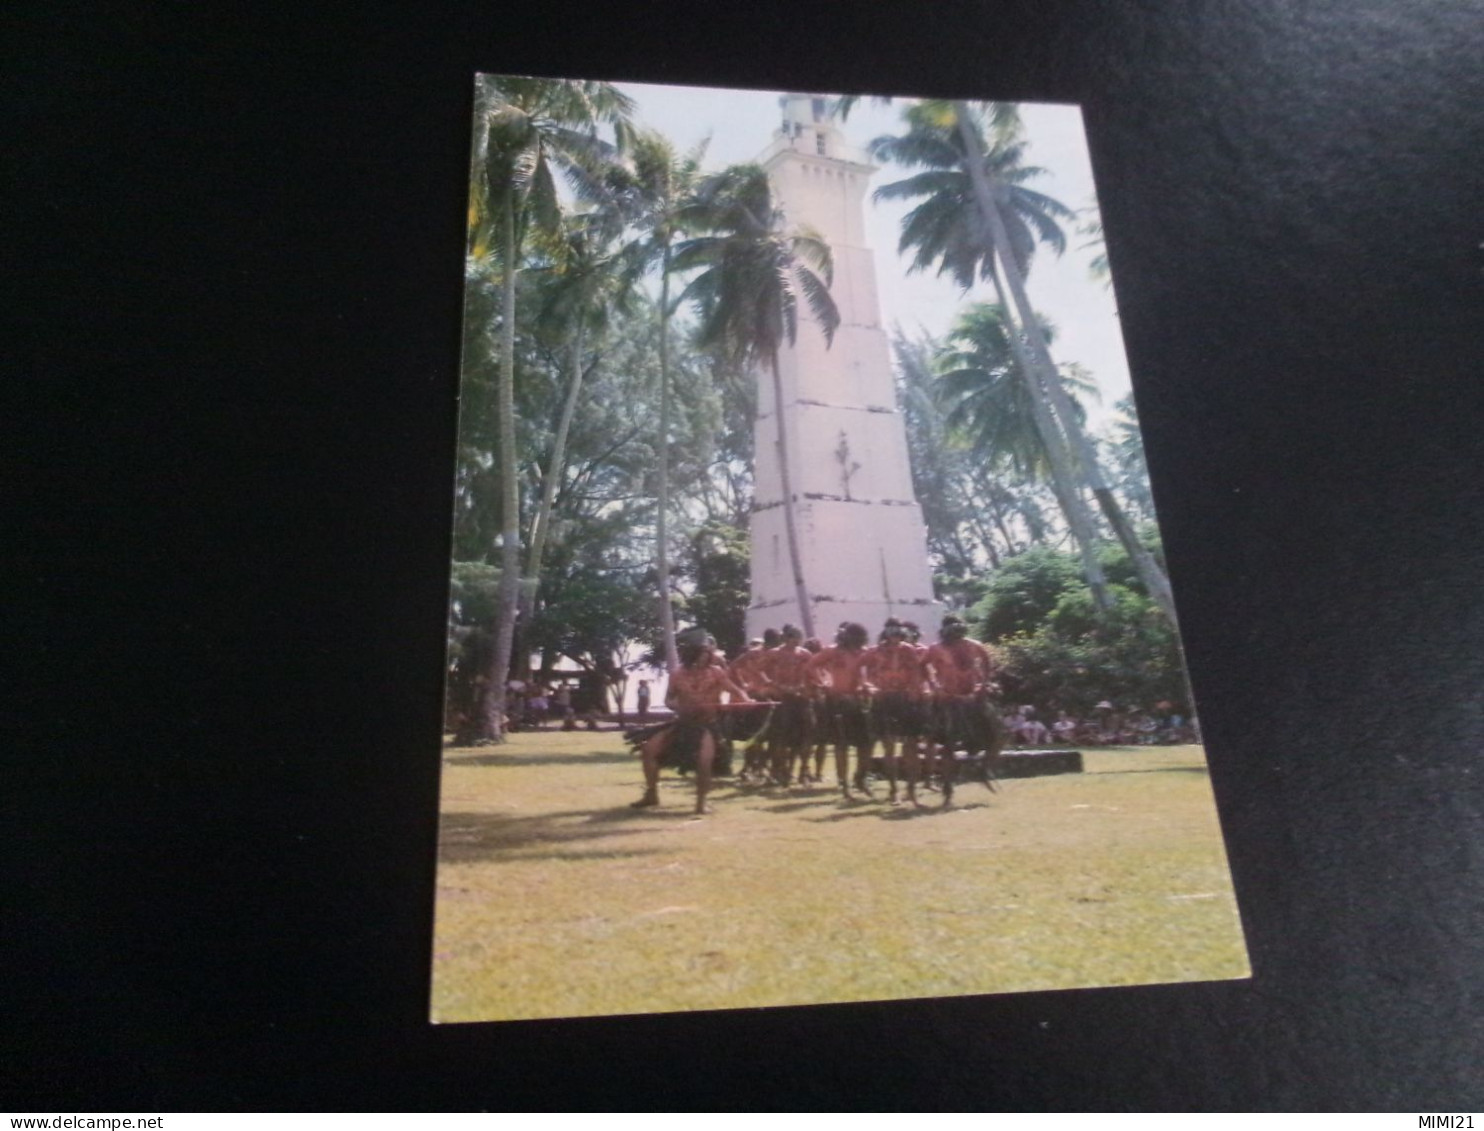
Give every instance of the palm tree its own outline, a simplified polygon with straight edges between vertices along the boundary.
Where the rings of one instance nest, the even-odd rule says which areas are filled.
[[[1169,580],[1150,553],[1142,546],[1101,470],[1096,451],[1056,376],[1056,369],[1045,338],[1039,333],[1023,280],[1028,262],[1020,262],[1014,221],[1026,213],[1016,207],[1016,190],[993,159],[993,151],[987,151],[975,116],[965,102],[954,101],[945,115],[942,103],[927,104],[945,125],[950,121],[960,139],[978,210],[987,228],[991,271],[997,262],[1007,284],[1051,406],[1071,442],[1090,490],[1135,566],[1149,594],[1173,625],[1177,621]]]
[[[767,366],[772,378],[777,444],[787,541],[800,620],[806,637],[815,635],[812,609],[801,556],[779,360],[780,348],[796,340],[801,307],[819,326],[830,344],[840,316],[828,290],[834,274],[829,246],[813,232],[788,228],[782,212],[775,206],[766,171],[755,165],[742,165],[716,175],[703,184],[683,220],[690,229],[705,231],[677,246],[671,262],[676,271],[700,270],[680,297],[694,301],[700,316],[698,344],[718,350],[739,364]]]
[[[483,76],[476,95],[476,130],[471,242],[474,247],[496,245],[502,270],[501,348],[498,393],[499,440],[502,494],[501,573],[495,640],[481,708],[480,739],[502,742],[505,689],[513,643],[519,593],[519,498],[515,452],[514,373],[515,294],[522,237],[529,226],[555,231],[561,212],[555,172],[563,172],[578,196],[592,198],[600,191],[602,166],[613,157],[615,148],[598,137],[599,123],[613,124],[623,138],[632,100],[607,83],[500,76]]]
[[[1154,510],[1141,432],[1131,393],[1117,400],[1114,406],[1116,414],[1112,421],[1109,442],[1113,464],[1120,476],[1120,488],[1133,507],[1146,521],[1153,518]]]
[[[976,538],[992,569],[1000,567],[1000,555],[968,496],[965,460],[969,453],[961,438],[947,427],[933,362],[943,346],[921,330],[915,339],[909,338],[897,327],[892,331],[891,344],[896,364],[897,393],[906,430],[914,496],[921,501],[929,548],[949,575],[963,577],[978,564],[972,541]],[[972,540],[965,542],[963,528],[968,527]]]
[[[612,312],[626,308],[632,295],[631,281],[620,268],[620,257],[611,246],[611,226],[601,214],[589,213],[567,218],[558,237],[549,240],[547,285],[538,322],[566,338],[571,371],[547,466],[541,480],[541,499],[532,525],[519,601],[519,624],[530,625],[540,584],[542,565],[557,488],[564,474],[566,444],[585,379],[583,355],[586,333],[602,334]]]
[[[1001,305],[979,303],[964,309],[949,336],[949,344],[936,357],[937,391],[947,409],[946,424],[965,433],[977,455],[993,463],[1007,464],[1024,479],[1048,479],[1051,461],[1042,431],[1036,424],[1036,405],[1041,402],[1018,362],[1009,340],[1015,328]],[[1085,376],[1063,373],[1061,380],[1082,395],[1096,395],[1096,386]],[[1050,338],[1054,332],[1049,321],[1041,317],[1042,331]]]
[[[1107,290],[1111,289],[1111,270],[1108,257],[1103,226],[1096,202],[1081,211],[1082,219],[1077,228],[1078,234],[1087,237],[1087,241],[1079,246],[1080,250],[1091,251],[1095,253],[1089,263],[1089,275]]]
[[[668,515],[670,510],[669,487],[670,426],[669,323],[674,307],[670,300],[673,245],[680,231],[681,216],[692,206],[692,197],[701,176],[700,165],[707,143],[703,142],[686,155],[677,154],[670,142],[656,131],[635,132],[630,145],[632,168],[619,171],[609,181],[617,215],[639,232],[627,250],[631,269],[636,275],[658,268],[660,280],[660,299],[658,309],[660,372],[660,411],[657,478],[656,563],[659,580],[659,612],[665,659],[669,668],[679,667],[670,584]]]
[[[1050,417],[1043,389],[1025,362],[1025,351],[1015,348],[1018,330],[1001,305],[977,304],[965,311],[950,336],[951,347],[938,359],[941,393],[949,407],[948,424],[964,431],[978,453],[992,463],[1007,464],[1024,479],[1048,481],[1066,518],[1080,552],[1090,588],[1100,608],[1112,606],[1087,513],[1067,461],[1060,434]],[[1091,383],[1082,379],[1079,390],[1090,393]],[[1042,331],[1050,335],[1050,326],[1042,319]],[[1076,381],[1059,375],[1058,381]]]
[[[1007,247],[1021,271],[1029,264],[1039,241],[1060,252],[1066,242],[1057,221],[1075,215],[1056,201],[1022,185],[1043,170],[1022,165],[1023,147],[1013,141],[1019,124],[1012,105],[992,102],[986,116],[997,143],[977,166],[993,165],[1006,191],[1010,227],[1001,216],[999,241],[989,236],[976,200],[972,162],[953,116],[944,112],[944,102],[923,102],[909,107],[903,115],[909,129],[904,135],[879,137],[870,144],[873,157],[923,171],[875,191],[876,200],[922,199],[904,219],[898,251],[913,254],[910,272],[936,267],[967,292],[981,279],[991,280],[999,296],[1000,337],[1014,362],[1012,372],[1025,387],[1024,409],[1041,437],[1041,450],[1050,466],[1052,486],[1077,544],[1090,589],[1100,608],[1112,607],[1095,546],[1095,525],[1077,486],[1077,476],[1063,438],[1047,405],[1060,378],[1047,382],[1027,357],[1027,341],[1006,314],[1008,303],[1000,273],[995,270],[996,247]]]

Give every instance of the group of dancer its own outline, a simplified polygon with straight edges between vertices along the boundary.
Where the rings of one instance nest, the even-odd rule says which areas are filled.
[[[944,807],[952,802],[960,751],[994,761],[1003,746],[1003,727],[989,697],[997,691],[989,650],[969,638],[963,620],[951,615],[942,621],[939,642],[927,647],[918,640],[915,626],[890,617],[873,647],[865,627],[852,621],[840,625],[832,647],[805,640],[794,625],[769,630],[729,664],[705,631],[691,630],[677,638],[681,666],[671,673],[667,701],[676,714],[671,722],[630,733],[642,757],[646,789],[635,808],[658,805],[658,775],[663,765],[696,772],[696,813],[708,812],[707,797],[720,759],[729,758],[732,740],[745,744],[743,782],[779,785],[822,783],[827,750],[833,746],[837,786],[846,800],[873,799],[870,784],[874,744],[881,742],[891,804],[900,804],[899,777],[905,782],[906,802],[917,805],[919,783],[936,779]],[[854,774],[850,770],[851,751],[857,753]]]

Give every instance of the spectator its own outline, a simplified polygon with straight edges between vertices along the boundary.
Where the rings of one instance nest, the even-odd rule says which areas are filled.
[[[575,715],[572,704],[572,694],[570,686],[564,682],[556,690],[552,700],[553,708],[556,714],[562,721],[562,730],[571,731],[576,729]]]
[[[546,689],[537,683],[532,688],[527,704],[529,718],[533,726],[539,730],[544,730],[549,708],[549,703],[546,693]]]
[[[1078,724],[1064,711],[1060,711],[1052,726],[1052,730],[1058,743],[1066,744],[1074,741]]]

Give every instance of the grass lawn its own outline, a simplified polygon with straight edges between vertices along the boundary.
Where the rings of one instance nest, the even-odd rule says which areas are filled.
[[[1249,971],[1202,751],[1198,746],[1089,750],[1084,774],[1007,781],[993,795],[977,782],[961,786],[950,810],[891,808],[883,803],[843,804],[830,789],[740,790],[723,778],[712,795],[716,814],[692,820],[693,785],[665,771],[659,809],[631,810],[643,787],[640,765],[614,732],[514,734],[505,746],[444,750],[432,1009],[435,1021],[446,1022],[768,1006],[1245,977]]]

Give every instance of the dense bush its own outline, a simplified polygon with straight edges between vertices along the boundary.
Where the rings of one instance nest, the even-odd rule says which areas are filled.
[[[993,646],[1002,663],[1001,681],[1005,702],[1033,704],[1047,712],[1063,709],[1074,715],[1088,715],[1099,701],[1108,700],[1121,709],[1137,706],[1148,710],[1158,701],[1169,701],[1188,714],[1186,686],[1177,633],[1139,586],[1126,554],[1115,548],[1105,549],[1104,560],[1115,605],[1099,615],[1073,555],[1041,547],[1011,559],[990,580],[985,597],[970,612],[976,634]]]

